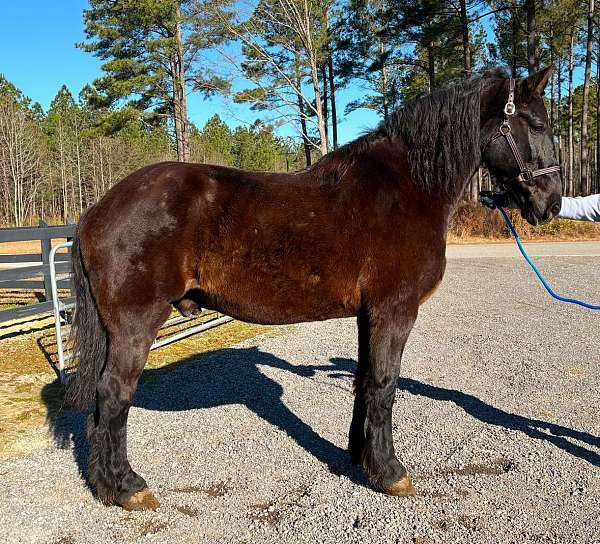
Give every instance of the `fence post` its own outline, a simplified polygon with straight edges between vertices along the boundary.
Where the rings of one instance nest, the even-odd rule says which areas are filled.
[[[44,279],[45,301],[49,301],[52,300],[52,296],[51,283],[48,266],[49,264],[49,258],[51,247],[51,240],[42,238],[41,241],[41,251],[42,263],[47,266],[44,270]],[[45,221],[40,219],[39,222],[39,228],[45,228],[49,226]]]
[[[69,273],[68,277],[68,281],[69,297],[74,296],[73,281],[73,275]],[[72,321],[72,311],[70,311],[65,313],[65,316],[69,323]],[[76,226],[76,224],[71,218],[67,217],[66,224]],[[72,245],[66,249],[71,256],[71,262],[72,260]],[[73,242],[73,237],[67,237],[67,242]]]

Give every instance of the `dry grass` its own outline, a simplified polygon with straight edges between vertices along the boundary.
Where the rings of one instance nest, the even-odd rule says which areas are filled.
[[[49,411],[57,410],[62,406],[63,388],[56,380],[56,375],[51,365],[56,363],[56,351],[53,318],[48,315],[0,325],[0,459],[26,453],[44,444],[46,439],[44,434],[36,431],[45,423]],[[193,355],[224,348],[261,334],[280,334],[286,329],[248,324],[237,321],[233,321],[150,352],[146,368],[159,368],[176,362]],[[210,317],[207,313],[190,323],[182,324],[161,331],[161,335],[172,333],[192,325],[196,325]]]
[[[451,220],[448,238],[449,243],[459,244],[464,243],[504,241],[510,239],[510,234],[499,212],[490,210],[479,204],[463,202],[458,207]],[[557,219],[538,227],[533,227],[520,217],[520,212],[512,211],[510,215],[518,231],[523,239],[534,241],[594,240],[600,240],[600,224]]]

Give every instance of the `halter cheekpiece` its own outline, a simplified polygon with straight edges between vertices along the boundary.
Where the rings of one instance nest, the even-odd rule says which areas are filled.
[[[509,78],[509,92],[507,102],[504,107],[505,118],[503,122],[500,126],[497,134],[493,139],[504,137],[511,150],[520,172],[515,178],[519,181],[531,185],[533,184],[533,178],[560,171],[560,165],[556,165],[535,170],[528,169],[517,147],[516,142],[512,134],[509,119],[517,113],[516,107],[514,102],[515,90],[515,79]]]

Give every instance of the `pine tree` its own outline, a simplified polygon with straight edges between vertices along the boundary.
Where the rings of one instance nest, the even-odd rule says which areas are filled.
[[[236,102],[251,102],[253,109],[273,112],[277,121],[291,123],[304,140],[307,164],[311,162],[310,147],[316,149],[323,155],[328,152],[327,123],[321,85],[327,85],[322,68],[327,61],[329,35],[326,28],[325,19],[326,10],[315,0],[260,0],[254,9],[251,17],[239,25],[230,27],[232,34],[241,42],[244,60],[241,66],[245,79],[252,83],[250,87],[234,94]],[[308,125],[314,126],[319,137],[313,135]]]
[[[107,74],[94,82],[97,93],[97,101],[109,107],[128,99],[128,106],[157,115],[167,115],[173,122],[179,161],[189,160],[189,124],[187,110],[187,93],[190,86],[209,93],[221,88],[226,82],[203,69],[198,68],[197,63],[200,53],[225,39],[220,27],[221,19],[227,19],[230,15],[227,10],[231,2],[212,0],[185,1],[181,0],[90,0],[90,9],[84,11],[85,28],[88,41],[78,45],[84,50],[95,54],[103,60],[102,68]]]

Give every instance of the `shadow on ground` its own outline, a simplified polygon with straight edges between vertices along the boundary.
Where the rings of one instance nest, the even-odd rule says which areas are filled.
[[[145,370],[135,397],[134,406],[157,411],[184,411],[233,404],[243,404],[260,417],[285,432],[304,449],[327,466],[332,473],[346,476],[359,485],[368,485],[360,469],[352,464],[346,451],[318,435],[310,426],[295,415],[282,401],[283,389],[281,385],[261,372],[260,366],[269,366],[308,378],[319,372],[328,372],[330,377],[348,379],[354,372],[356,362],[350,359],[334,358],[326,365],[293,365],[282,359],[254,348],[243,349],[226,349],[188,358],[162,368]],[[434,401],[453,402],[468,414],[484,423],[522,432],[531,438],[545,440],[574,456],[600,467],[600,455],[592,450],[574,443],[569,438],[600,449],[600,438],[590,434],[547,422],[510,413],[486,403],[474,396],[455,390],[438,387],[410,379],[400,379],[399,388],[412,395],[426,397]],[[73,444],[73,453],[82,475],[87,482],[87,465],[88,449],[85,433],[86,414],[65,409],[57,410],[52,403],[56,395],[56,383],[44,387],[42,396],[47,405],[49,426],[59,447],[68,448]]]
[[[303,377],[313,376],[317,371],[336,370],[331,364],[320,366],[306,365],[298,366],[255,348],[243,349],[225,349],[189,358],[158,369],[148,369],[144,371],[134,400],[134,406],[157,411],[183,411],[217,407],[232,404],[242,404],[266,421],[285,432],[297,443],[321,462],[325,464],[332,473],[346,476],[358,485],[368,485],[359,467],[352,464],[348,452],[320,436],[282,402],[283,386],[259,371],[262,365],[287,371]],[[44,387],[42,397],[47,404],[49,426],[59,447],[70,448],[73,443],[74,456],[83,477],[88,481],[87,466],[88,449],[85,433],[86,414],[66,409],[59,410],[51,409],[49,394],[56,385]],[[349,399],[348,410],[353,408]]]
[[[486,403],[476,397],[457,390],[444,388],[431,385],[408,378],[401,378],[398,385],[399,389],[416,396],[422,396],[436,401],[451,402],[463,409],[466,413],[484,423],[522,432],[532,438],[546,441],[574,456],[586,461],[595,466],[600,468],[600,454],[587,448],[566,440],[572,439],[600,449],[600,438],[591,434],[541,420],[526,417],[510,413]],[[348,359],[334,359],[330,359],[335,367],[345,370],[355,366],[356,362]]]

